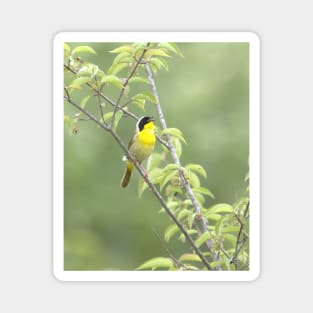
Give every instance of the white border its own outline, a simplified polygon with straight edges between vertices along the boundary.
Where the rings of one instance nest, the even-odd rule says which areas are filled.
[[[256,34],[249,32],[91,32],[64,32],[56,35],[54,39],[53,52],[54,61],[53,68],[54,75],[53,80],[53,175],[53,274],[60,281],[251,281],[257,279],[260,273],[260,40]],[[63,75],[63,42],[146,42],[150,41],[157,42],[248,42],[250,47],[250,54],[249,68],[250,72],[249,99],[250,108],[249,112],[250,186],[250,271],[244,271],[135,271],[64,271],[64,218],[63,214],[64,206],[64,167],[63,158],[64,154],[63,121],[63,86],[64,82]]]

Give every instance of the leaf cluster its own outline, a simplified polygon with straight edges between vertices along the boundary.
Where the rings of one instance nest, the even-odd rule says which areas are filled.
[[[85,60],[85,55],[97,53],[91,46],[81,46],[71,49],[70,44],[64,43],[64,62],[65,70],[74,74],[72,81],[65,87],[69,95],[82,91],[85,85],[99,98],[99,94],[106,94],[107,89],[113,87],[123,92],[124,99],[120,99],[116,104],[121,106],[125,110],[131,110],[134,106],[145,112],[146,103],[155,104],[156,100],[152,93],[147,88],[149,81],[145,76],[144,69],[145,63],[149,65],[155,74],[162,69],[168,70],[168,64],[165,58],[169,58],[174,54],[183,56],[176,44],[172,43],[136,43],[121,46],[109,52],[114,55],[112,62],[109,68],[105,70],[96,65]],[[100,100],[102,122],[113,122],[116,130],[121,115],[115,116],[112,107],[107,108],[104,102]],[[75,122],[73,117],[67,116],[64,124],[69,128],[70,133],[73,133],[73,124],[77,129],[77,119]],[[93,96],[89,95],[80,99],[80,106],[85,108],[88,104]],[[131,93],[132,87],[135,84],[141,86],[142,91]],[[126,101],[121,104],[122,100]]]

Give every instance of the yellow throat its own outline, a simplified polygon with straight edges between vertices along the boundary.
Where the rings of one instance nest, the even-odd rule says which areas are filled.
[[[146,124],[145,124],[143,129],[138,133],[138,139],[141,144],[146,145],[154,145],[156,140],[155,131],[155,126],[153,122],[154,121],[151,121]]]

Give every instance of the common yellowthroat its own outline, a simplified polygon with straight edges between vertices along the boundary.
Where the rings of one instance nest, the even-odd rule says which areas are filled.
[[[145,159],[153,152],[156,139],[155,132],[154,118],[150,116],[144,116],[139,119],[137,123],[135,132],[128,145],[128,149],[131,155],[136,159],[139,164]],[[134,164],[129,160],[127,160],[125,172],[121,182],[121,187],[125,188],[129,183],[132,173],[134,169]]]

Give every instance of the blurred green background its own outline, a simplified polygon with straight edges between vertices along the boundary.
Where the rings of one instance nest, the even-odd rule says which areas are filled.
[[[157,256],[168,256],[154,232],[155,231],[162,237],[165,229],[171,222],[167,216],[159,213],[160,205],[148,190],[138,199],[138,173],[133,176],[129,187],[121,189],[119,185],[124,169],[121,150],[107,133],[90,122],[81,122],[78,126],[78,135],[72,135],[65,128],[64,137],[65,154],[64,159],[64,235],[65,245],[64,258],[65,270],[132,270],[148,259]],[[207,207],[220,202],[233,203],[244,193],[246,186],[244,179],[248,169],[249,131],[249,45],[245,43],[181,43],[177,45],[184,54],[184,58],[177,56],[168,59],[169,71],[161,70],[155,77],[161,104],[169,127],[176,127],[183,131],[188,144],[183,146],[182,163],[200,163],[208,173],[208,180],[202,179],[202,186],[209,188],[217,198],[206,201]],[[94,48],[98,55],[86,55],[85,60],[96,64],[106,72],[116,55],[107,53],[121,44],[115,43],[68,43],[73,48],[80,45],[88,45]],[[136,126],[134,120],[126,118],[121,120],[117,131],[127,144]],[[187,245],[179,242],[176,236],[169,244],[170,251],[177,256],[189,249]],[[157,116],[152,104],[148,104],[144,113],[138,109],[133,110],[138,116],[148,114]],[[87,90],[73,92],[72,98],[78,101],[88,94]],[[150,86],[138,83],[130,92],[148,90]],[[107,95],[116,100],[119,90],[113,86]],[[65,114],[72,116],[75,112],[69,103],[65,103]],[[96,107],[96,99],[92,99],[88,104],[88,108]],[[65,84],[74,77],[66,73]],[[156,152],[162,148],[157,143]],[[123,77],[123,71],[117,75]],[[106,111],[111,109],[107,104]]]

